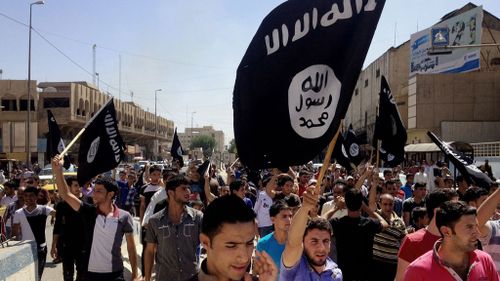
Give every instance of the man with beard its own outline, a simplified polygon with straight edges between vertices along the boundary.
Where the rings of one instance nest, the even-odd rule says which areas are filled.
[[[146,281],[151,280],[152,270],[154,262],[156,260],[156,266],[155,271],[157,280],[176,280],[181,281],[189,279],[196,274],[197,256],[197,248],[200,243],[199,237],[203,214],[199,211],[187,206],[190,198],[190,190],[189,181],[186,177],[179,175],[167,181],[165,189],[167,193],[168,203],[166,208],[152,216],[149,220],[145,240],[147,242],[144,259],[145,265],[144,276]]]
[[[342,272],[329,256],[332,232],[331,224],[325,219],[317,219],[309,220],[308,216],[308,212],[316,206],[319,194],[317,194],[314,187],[309,187],[303,195],[303,202],[302,206],[295,215],[291,224],[287,242],[281,260],[280,281],[291,281],[323,280],[342,281]]]
[[[442,237],[434,245],[433,249],[423,255],[410,264],[405,273],[405,280],[410,281],[417,280],[421,281],[430,280],[489,280],[498,281],[499,277],[492,259],[488,254],[480,250],[476,250],[477,240],[480,234],[476,212],[476,208],[469,206],[463,202],[458,202],[448,201],[443,203],[436,213],[436,225]]]

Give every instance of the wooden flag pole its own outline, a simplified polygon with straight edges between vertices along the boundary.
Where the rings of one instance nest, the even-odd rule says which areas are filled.
[[[315,189],[315,194],[319,194],[321,189],[321,184],[329,164],[336,142],[340,132],[341,126],[339,126],[339,127],[328,147],[323,164],[320,170],[320,173],[318,177]],[[342,118],[341,123],[344,122]]]
[[[86,126],[79,131],[79,132],[65,148],[60,154],[62,156],[64,156],[74,144],[80,137],[86,129]]]

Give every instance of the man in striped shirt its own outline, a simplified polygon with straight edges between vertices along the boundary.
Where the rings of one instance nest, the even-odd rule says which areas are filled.
[[[388,224],[390,226],[381,232],[376,234],[374,238],[373,249],[373,264],[377,271],[377,280],[384,281],[386,280],[393,281],[395,277],[397,269],[398,253],[399,248],[403,239],[407,233],[405,225],[403,221],[394,211],[394,197],[387,193],[380,196],[380,208],[377,212]]]

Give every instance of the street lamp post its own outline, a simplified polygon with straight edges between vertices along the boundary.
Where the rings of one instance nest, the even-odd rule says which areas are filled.
[[[157,98],[157,92],[162,91],[162,89],[158,89],[156,90],[155,91],[155,124],[154,141],[154,150],[156,161],[157,159],[158,152],[157,133]]]
[[[193,139],[193,117],[196,112],[194,111],[192,112],[191,113],[191,124],[190,139],[190,146],[191,146]],[[195,159],[194,156],[194,150],[192,153],[192,158]]]
[[[43,5],[45,1],[37,1],[30,4],[29,17],[29,36],[28,59],[28,70],[27,93],[27,113],[26,136],[26,153],[27,151],[26,164],[28,168],[30,168],[31,156],[30,138],[30,134],[31,100],[30,86],[31,76],[31,42],[32,20],[32,5]]]

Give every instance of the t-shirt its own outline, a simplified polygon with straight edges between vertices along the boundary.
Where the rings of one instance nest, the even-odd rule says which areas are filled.
[[[405,194],[405,199],[408,199],[412,197],[413,195],[413,191],[411,187],[411,185],[409,185],[408,183],[401,187],[401,190],[403,190]]]
[[[36,241],[37,245],[40,246],[46,243],[45,230],[47,216],[55,210],[49,206],[41,205],[37,205],[31,212],[26,209],[26,207],[16,210],[14,217],[13,224],[20,224],[21,232],[21,238],[24,242],[24,240],[32,240]]]
[[[398,257],[410,263],[412,262],[425,253],[433,248],[434,243],[441,237],[430,233],[427,229],[423,228],[413,233],[409,234],[404,238],[403,242],[399,251]]]
[[[246,197],[244,197],[243,200],[246,205],[251,209],[253,209],[253,204],[252,200]]]
[[[124,207],[128,195],[129,189],[127,181],[122,181],[118,180],[117,183],[119,190],[119,197],[118,195],[119,200],[116,201],[117,205],[120,207]]]
[[[0,206],[5,206],[9,205],[9,204],[14,202],[17,201],[17,195],[15,195],[12,197],[5,195],[4,194],[3,198],[1,198],[0,202]]]
[[[79,211],[83,219],[85,232],[83,241],[84,249],[84,253],[88,262],[88,271],[99,273],[109,273],[123,270],[123,262],[121,254],[121,246],[124,234],[133,232],[133,220],[131,215],[127,212],[120,209],[115,205],[113,214],[106,216],[99,213],[96,206],[82,202]]]
[[[254,212],[256,213],[258,222],[258,227],[267,227],[272,225],[272,222],[270,217],[269,210],[271,206],[273,203],[273,199],[268,195],[266,191],[261,191],[257,199],[256,203],[254,207]]]
[[[140,189],[140,195],[145,197],[145,206],[146,208],[149,204],[152,197],[161,187],[160,185],[155,185],[150,183],[145,185]]]
[[[425,201],[423,198],[420,203],[416,203],[414,197],[413,197],[406,199],[403,203],[403,213],[405,212],[409,212],[410,218],[409,220],[410,224],[413,220],[412,219],[412,212],[414,208],[419,207],[425,207]]]
[[[303,254],[297,263],[293,266],[288,268],[281,262],[280,274],[279,281],[338,281],[347,280],[344,278],[343,280],[343,270],[340,269],[335,262],[328,257],[326,260],[326,263],[323,272],[317,273],[310,265],[305,254]]]
[[[375,234],[383,230],[380,221],[372,218],[362,217],[353,218],[353,217],[346,216],[339,219],[335,218],[330,220],[336,241],[337,251],[337,260],[339,267],[342,271],[345,280],[371,280],[374,274],[367,269],[371,268],[373,253],[373,243]],[[360,270],[360,265],[362,265],[366,270]]]
[[[81,248],[81,242],[83,238],[84,232],[84,225],[83,220],[80,214],[76,211],[65,201],[62,201],[56,204],[56,217],[53,230],[53,234],[60,235],[60,239],[67,245],[78,246]],[[86,203],[92,204],[92,199],[86,196],[82,196],[81,200]]]
[[[383,231],[375,235],[373,249],[373,258],[378,261],[391,264],[397,264],[398,252],[401,245],[402,240],[406,234],[406,228],[404,222],[398,216],[393,213],[392,217],[390,222],[386,221],[389,225],[389,227]],[[381,211],[377,211],[378,212],[381,216]]]
[[[277,243],[279,242],[275,239],[274,232],[271,233],[263,237],[259,240],[257,245],[256,248],[259,252],[264,251],[270,255],[279,270],[280,268],[280,263],[282,254],[285,248],[285,243],[281,244]]]
[[[496,266],[496,270],[500,275],[500,220],[491,220],[486,223],[486,227],[488,228],[488,232],[486,236],[479,238],[483,246],[484,251],[491,255]]]

